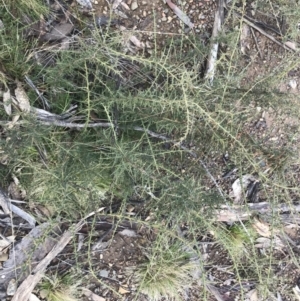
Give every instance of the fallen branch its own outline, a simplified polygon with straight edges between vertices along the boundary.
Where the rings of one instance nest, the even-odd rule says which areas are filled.
[[[92,123],[82,124],[70,122],[63,121],[57,120],[45,121],[39,120],[39,124],[40,123],[44,125],[49,125],[62,127],[73,128],[91,128],[100,127],[104,127],[109,128],[107,127],[112,127],[115,126],[111,123],[102,122],[98,123]]]
[[[228,207],[227,205],[222,206],[221,208],[216,210],[214,214],[216,221],[221,222],[226,222],[231,223],[236,222],[242,220],[249,220],[251,216],[258,213],[265,217],[274,213],[282,214],[288,212],[292,213],[296,213],[300,212],[300,205],[296,205],[280,204],[275,206],[267,202],[262,202],[258,203],[247,203],[246,205],[236,206],[232,206]]]
[[[290,51],[294,51],[296,50],[291,47],[287,46],[288,44],[286,45],[277,40],[272,36],[269,34],[264,30],[246,18],[241,15],[240,13],[234,12],[234,14],[240,18],[242,18],[242,21],[246,23],[253,28],[254,28],[262,34],[264,35],[272,41],[278,45],[282,47],[286,50]]]
[[[210,84],[214,83],[213,82],[215,71],[215,66],[216,64],[219,45],[219,43],[215,40],[221,30],[221,27],[224,20],[224,0],[219,0],[217,8],[215,13],[215,17],[212,35],[211,38],[211,48],[207,63],[205,78],[208,79]]]
[[[64,233],[58,242],[55,246],[37,266],[33,269],[31,273],[22,283],[17,290],[15,294],[12,299],[12,301],[28,301],[31,293],[35,287],[39,282],[43,276],[47,267],[51,262],[66,246],[72,238],[76,232],[80,230],[84,224],[86,219],[90,217],[103,210],[105,208],[103,207],[98,210],[89,214],[78,222],[78,223],[70,227],[69,230]]]
[[[12,213],[14,213],[20,217],[27,221],[32,228],[35,227],[36,221],[32,216],[23,210],[16,206],[12,204],[10,198],[7,197],[4,192],[0,189],[0,205],[2,208],[4,213],[9,215]]]
[[[174,4],[171,0],[165,0],[165,1],[168,5],[174,12],[182,22],[184,22],[191,30],[194,26],[194,25],[190,20],[188,16],[178,8],[178,6]]]

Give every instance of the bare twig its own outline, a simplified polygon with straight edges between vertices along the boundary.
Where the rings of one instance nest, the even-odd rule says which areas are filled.
[[[191,30],[194,26],[194,25],[190,20],[188,16],[179,9],[177,5],[176,5],[170,0],[165,0],[165,1],[168,5],[171,8],[181,21],[185,23]]]
[[[261,28],[246,18],[241,15],[240,13],[234,12],[234,14],[240,18],[242,18],[242,21],[246,23],[253,28],[254,28],[262,34],[264,35],[272,41],[285,49],[289,51],[295,51],[294,49],[282,43],[277,40],[276,39]]]
[[[218,5],[215,13],[215,17],[212,35],[211,38],[211,48],[207,63],[206,72],[205,78],[209,80],[210,84],[214,83],[213,82],[215,71],[215,66],[216,64],[219,45],[219,43],[215,41],[216,38],[221,30],[221,26],[224,20],[224,0],[218,0]]]
[[[29,298],[32,291],[42,278],[47,267],[50,263],[66,246],[72,238],[76,232],[80,230],[84,224],[86,219],[90,217],[103,210],[105,207],[100,208],[100,209],[89,214],[78,222],[78,223],[70,227],[69,230],[64,233],[56,245],[46,256],[33,270],[29,276],[24,280],[17,290],[15,294],[12,299],[12,301],[28,301]]]
[[[234,206],[229,207],[226,205],[222,206],[221,208],[216,210],[214,214],[216,221],[223,222],[230,222],[230,223],[242,220],[248,220],[253,214],[258,213],[263,216],[267,216],[273,213],[279,213],[279,214],[288,212],[293,213],[300,212],[300,205],[293,205],[281,204],[277,206],[272,206],[272,204],[265,202],[259,203],[249,203],[245,205],[241,206]]]
[[[82,124],[70,122],[62,121],[58,120],[54,120],[48,121],[41,120],[38,122],[44,125],[50,125],[62,127],[73,128],[89,128],[102,127],[106,127],[106,128],[115,126],[113,124],[108,122],[92,123]]]
[[[257,50],[258,50],[259,54],[261,59],[263,60],[263,55],[258,44],[258,42],[256,36],[252,27],[250,27],[251,33],[255,42]]]
[[[5,214],[11,214],[11,212],[12,212],[19,216],[28,222],[31,227],[34,227],[36,223],[36,220],[29,214],[18,207],[14,205],[11,204],[11,202],[10,198],[7,197],[4,192],[0,189],[0,205],[2,208]]]
[[[41,100],[45,108],[49,109],[50,107],[50,105],[48,101],[36,87],[28,76],[26,74],[25,79],[25,80],[29,86],[33,89]]]

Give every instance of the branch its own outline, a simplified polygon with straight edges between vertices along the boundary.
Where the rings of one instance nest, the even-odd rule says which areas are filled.
[[[215,71],[215,66],[216,64],[219,45],[219,43],[215,41],[216,38],[221,30],[221,26],[224,20],[224,0],[219,0],[217,8],[215,13],[215,17],[212,35],[211,38],[212,43],[211,44],[211,48],[207,63],[206,73],[205,78],[209,80],[210,84],[214,83],[213,82]]]
[[[76,224],[69,228],[69,230],[64,233],[56,245],[46,256],[33,270],[29,276],[24,280],[17,290],[15,294],[12,299],[12,301],[28,301],[31,293],[35,287],[39,282],[43,276],[47,267],[51,262],[66,246],[72,238],[74,234],[80,230],[84,224],[86,219],[103,210],[105,208],[103,207],[98,210],[91,213],[82,219]]]

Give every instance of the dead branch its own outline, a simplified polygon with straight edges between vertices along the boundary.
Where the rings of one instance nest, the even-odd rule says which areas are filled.
[[[287,50],[290,51],[295,51],[294,49],[284,44],[277,40],[276,39],[261,28],[246,18],[241,15],[240,13],[234,12],[235,15],[242,19],[243,22],[247,23],[247,24],[255,29],[275,43]]]
[[[29,276],[24,280],[17,290],[15,294],[12,299],[12,301],[28,301],[31,293],[35,287],[39,282],[43,276],[47,267],[51,262],[66,246],[72,238],[76,232],[80,230],[84,224],[86,219],[90,217],[103,210],[104,207],[100,208],[100,209],[89,214],[78,222],[78,223],[70,227],[69,230],[64,233],[61,238],[55,246],[37,266],[33,270]]]
[[[217,8],[215,13],[215,17],[212,35],[211,38],[211,48],[207,63],[206,72],[205,78],[208,79],[210,84],[214,83],[213,82],[215,71],[215,67],[217,59],[219,44],[216,40],[216,38],[221,30],[221,27],[224,20],[224,0],[219,0]]]
[[[2,208],[4,213],[10,215],[12,212],[19,216],[28,222],[31,227],[35,227],[36,221],[32,216],[23,210],[16,206],[12,204],[10,198],[7,197],[4,192],[0,189],[0,205]]]
[[[78,124],[80,123],[69,122],[57,120],[45,121],[39,120],[39,124],[40,123],[44,125],[63,127],[72,128],[89,128],[102,127],[109,128],[107,127],[112,127],[115,126],[111,123],[104,122],[96,123]]]
[[[287,212],[291,213],[295,213],[300,212],[300,205],[284,204],[280,204],[275,206],[267,202],[261,202],[259,203],[248,203],[245,205],[237,206],[233,206],[235,205],[229,207],[225,205],[215,211],[215,217],[216,221],[233,223],[242,220],[248,220],[252,216],[257,213],[263,216],[270,216],[275,213],[282,214]]]

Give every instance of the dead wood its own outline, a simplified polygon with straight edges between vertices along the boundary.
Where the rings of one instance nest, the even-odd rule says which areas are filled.
[[[6,288],[11,279],[15,279],[18,281],[22,281],[29,275],[31,271],[44,256],[55,246],[56,242],[56,236],[61,235],[60,228],[58,225],[50,225],[49,223],[45,223],[38,226],[33,229],[18,243],[14,245],[11,249],[9,253],[9,258],[2,264],[2,268],[0,272],[0,291],[6,291]]]
[[[56,256],[63,250],[73,237],[75,233],[79,231],[85,223],[86,219],[90,217],[103,210],[105,208],[103,207],[98,210],[89,214],[78,222],[78,223],[70,227],[68,231],[63,234],[58,242],[50,252],[46,255],[44,259],[40,261],[38,265],[33,269],[31,273],[22,283],[17,290],[11,301],[28,301],[30,295],[35,287],[39,282],[43,276],[47,267]]]
[[[234,12],[235,15],[242,19],[242,21],[246,23],[250,26],[258,31],[262,34],[264,35],[272,41],[278,45],[282,47],[286,50],[291,51],[296,51],[291,47],[287,46],[287,45],[282,43],[274,38],[274,37],[269,34],[264,30],[246,18],[241,15],[240,13]]]
[[[280,218],[280,214],[289,212],[290,214],[300,212],[300,205],[286,204],[273,205],[267,202],[262,202],[258,203],[247,203],[246,205],[236,206],[231,206],[225,205],[215,211],[215,217],[216,221],[221,222],[227,222],[231,223],[236,222],[242,220],[247,220],[251,218],[254,214],[259,214],[266,218],[269,216],[271,217],[275,212]],[[283,215],[283,220],[286,220],[286,215]]]
[[[224,0],[219,0],[217,8],[215,13],[215,17],[212,35],[211,38],[211,48],[207,63],[205,78],[209,80],[210,84],[214,83],[213,82],[215,71],[215,67],[217,59],[219,44],[216,40],[216,39],[218,35],[221,30],[221,27],[224,20]]]

